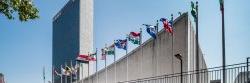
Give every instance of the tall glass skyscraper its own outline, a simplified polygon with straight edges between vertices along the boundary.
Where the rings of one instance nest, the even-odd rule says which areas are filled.
[[[61,65],[63,67],[67,66],[71,66],[71,62],[74,66],[76,64],[75,60],[78,54],[87,54],[88,52],[92,52],[93,48],[93,0],[69,0],[67,4],[54,16],[53,21],[53,38],[52,65],[54,69],[60,73],[61,69]],[[88,65],[86,64],[81,64],[80,67],[79,76],[78,74],[80,80],[86,77],[88,72]],[[57,83],[61,83],[61,78],[58,76],[54,76],[54,82]],[[89,72],[91,75],[93,72],[93,63],[90,63]],[[69,82],[71,80],[63,79],[66,77],[63,77],[62,83],[65,83],[66,80]]]

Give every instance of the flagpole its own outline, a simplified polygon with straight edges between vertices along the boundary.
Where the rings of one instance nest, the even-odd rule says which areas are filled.
[[[43,65],[43,82],[45,83],[45,67]]]
[[[71,83],[73,82],[73,78],[72,74],[73,76],[72,72],[72,68],[71,71],[71,75],[70,73],[71,77]],[[71,63],[71,69],[72,67],[72,59],[70,63]]]
[[[143,59],[143,53],[142,40],[142,28],[140,28],[140,44],[141,52],[141,56],[142,58],[140,59]],[[140,71],[142,76],[142,66],[143,60],[139,61],[141,62]]]
[[[106,61],[107,57],[106,52],[106,50],[105,49],[105,78],[105,83],[107,83],[107,68],[106,65],[107,67]],[[107,44],[105,44],[105,48],[106,49],[107,46]]]
[[[197,71],[196,77],[197,83],[199,83],[199,72],[198,74],[199,70],[199,34],[198,21],[198,1],[196,1],[196,21],[195,19],[196,23],[195,21],[196,25],[196,73]]]
[[[173,26],[173,22],[172,22],[171,26],[173,31],[172,34],[172,71],[174,74],[174,69],[173,64],[174,66],[174,60],[173,62],[174,58],[174,33]],[[171,14],[171,20],[173,21],[173,14]]]
[[[61,71],[60,80],[61,78],[60,82],[62,83],[62,79],[63,73],[61,69],[62,69],[62,64],[60,69]]]
[[[116,83],[116,75],[117,71],[116,68],[116,50],[115,45],[114,47],[114,59],[115,71],[115,83]],[[115,43],[115,39],[113,44],[114,45]]]
[[[98,60],[97,51],[97,47],[96,50],[96,82],[98,83],[99,78],[98,77],[98,71],[97,73],[98,69]]]
[[[156,36],[156,38],[154,42],[155,48],[154,46],[155,50],[154,48],[155,54],[155,56],[154,54],[156,65],[155,64],[156,69],[155,72],[155,76],[157,76],[158,72],[158,57],[157,59],[158,53],[158,44],[157,46],[158,42],[158,34],[159,24],[159,20],[157,20],[156,27],[157,31]]]
[[[67,74],[67,69],[66,71],[67,63],[66,61],[65,64],[65,74]],[[65,83],[67,83],[67,75],[65,75]]]
[[[53,73],[54,69],[54,66],[52,64],[52,71],[51,69],[52,79],[52,83],[54,83],[54,71]]]
[[[76,60],[76,65],[75,63],[76,67],[74,72],[76,76],[76,83],[78,83],[78,67],[80,67],[80,66]]]
[[[221,8],[222,18],[222,60],[223,74],[223,83],[226,83],[226,72],[225,68],[226,62],[225,47],[225,29],[224,16],[224,0],[221,0],[220,4]]]
[[[90,60],[88,60],[88,83],[90,83],[89,72],[89,71],[90,67],[89,69]],[[88,51],[88,57],[90,57],[90,53]]]
[[[128,68],[129,70],[128,66],[128,61],[129,63],[128,59],[129,61],[128,57],[127,53],[128,55],[128,40],[126,38],[126,57],[127,61],[125,62],[127,62],[126,67],[127,71],[126,69],[126,81],[128,81]]]

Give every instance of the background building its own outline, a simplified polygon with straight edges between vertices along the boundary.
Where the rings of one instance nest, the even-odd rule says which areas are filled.
[[[88,78],[85,79],[80,81],[82,83],[114,83],[145,78],[157,76],[173,74],[178,73],[180,73],[181,70],[180,65],[180,60],[179,60],[173,55],[177,54],[181,54],[182,55],[183,65],[183,72],[191,71],[195,71],[196,59],[195,52],[196,54],[195,32],[191,22],[189,19],[189,17],[188,13],[184,13],[184,14],[174,20],[174,34],[173,36],[169,33],[164,30],[160,30],[158,34],[156,39],[151,38],[143,43],[143,44],[132,51],[125,56],[118,60],[114,63],[99,71]],[[199,51],[199,62],[200,64],[199,69],[203,69],[207,68],[201,49]],[[186,79],[190,77],[185,76],[185,78],[184,78],[186,82],[191,80],[195,83],[199,83],[200,82],[195,82],[196,76],[194,75],[193,74],[192,79]],[[203,78],[200,80],[207,80],[207,76],[203,73]],[[178,79],[174,78],[176,79],[170,79],[174,81]]]
[[[0,83],[5,83],[4,78],[4,76],[1,72],[0,74]]]
[[[88,52],[92,52],[93,46],[93,0],[69,0],[67,4],[54,16],[53,21],[53,49],[52,60],[53,58],[52,65],[54,69],[60,72],[60,66],[70,65],[71,61],[73,62],[73,66],[75,64],[75,60],[78,54],[87,54]],[[81,64],[80,69],[80,73],[79,78],[81,79],[86,77],[87,75],[87,64]],[[56,83],[60,83],[60,77],[56,76],[54,78],[54,82]],[[92,66],[90,62],[90,74],[92,74],[93,67]],[[63,83],[64,83],[65,80],[63,78]]]

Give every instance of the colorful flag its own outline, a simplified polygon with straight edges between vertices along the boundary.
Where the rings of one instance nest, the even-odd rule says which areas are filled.
[[[76,59],[78,62],[84,63],[88,63],[89,61],[89,56],[87,55],[78,55]]]
[[[115,45],[117,48],[127,50],[127,39],[122,40],[120,39],[119,39],[115,41]]]
[[[197,19],[197,13],[196,8],[193,1],[191,1],[191,13],[195,20]]]
[[[61,73],[62,75],[69,76],[71,74],[65,70],[67,69],[61,68]]]
[[[89,54],[88,59],[88,61],[96,61],[96,57],[97,53],[96,52],[94,53]]]
[[[223,11],[224,9],[224,0],[219,0],[220,4],[220,10]]]
[[[75,75],[76,75],[78,70],[79,66],[77,63],[76,65],[71,67],[72,74]]]
[[[54,74],[58,76],[61,76],[63,74],[59,74],[56,70],[54,70]]]
[[[173,32],[172,25],[172,21],[171,23],[166,20],[168,19],[164,18],[161,18],[160,20],[163,24],[165,30],[170,33],[172,34]]]
[[[101,60],[106,60],[106,53],[107,55],[105,48],[103,48],[102,50],[101,48],[102,55]]]
[[[130,32],[130,33],[127,38],[128,38],[128,40],[132,42],[134,44],[138,44],[139,46],[140,42],[140,36],[141,34],[137,32]]]
[[[105,48],[105,50],[108,56],[109,55],[114,55],[115,53],[115,45],[113,44],[110,46]]]
[[[146,26],[146,30],[149,35],[155,39],[156,39],[156,33],[155,26],[150,25],[146,24],[142,24]]]
[[[71,68],[68,66],[65,67],[66,72],[71,74],[72,72]]]

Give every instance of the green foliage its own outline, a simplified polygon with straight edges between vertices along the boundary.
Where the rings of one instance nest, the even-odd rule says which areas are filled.
[[[14,14],[16,11],[19,16],[19,20],[22,21],[28,21],[30,19],[34,19],[39,18],[38,14],[39,12],[37,8],[35,7],[34,6],[31,0],[0,0],[0,13],[1,13],[7,17],[9,19],[14,19],[13,13]]]

